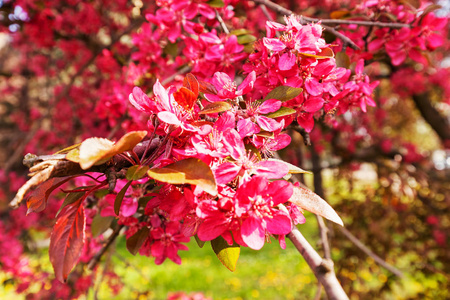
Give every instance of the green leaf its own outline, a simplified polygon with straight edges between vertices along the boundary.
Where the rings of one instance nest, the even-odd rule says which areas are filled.
[[[147,166],[136,165],[129,168],[126,173],[126,179],[130,181],[137,180],[138,180],[144,177],[146,174],[149,168],[148,166]]]
[[[166,46],[164,48],[164,53],[169,55],[173,57],[176,57],[178,54],[178,47],[177,43],[172,43],[168,42]]]
[[[336,61],[336,67],[349,68],[350,64],[350,60],[349,56],[346,53],[342,52],[338,52],[336,55],[335,59]]]
[[[203,189],[206,192],[214,196],[217,195],[217,187],[214,176],[209,166],[199,159],[195,158],[187,158],[189,159],[182,160],[166,166],[162,168],[151,169],[147,172],[150,177],[158,181],[173,184],[189,184],[196,185]]]
[[[131,254],[136,255],[141,247],[148,237],[150,231],[148,227],[144,227],[139,230],[133,235],[126,240],[126,246],[128,250]]]
[[[155,197],[153,196],[147,196],[139,198],[138,202],[139,206],[140,207],[141,207],[145,208],[148,202],[153,198]]]
[[[230,103],[221,101],[216,102],[210,103],[203,108],[199,113],[200,114],[209,114],[222,112],[230,110],[232,107],[232,105]]]
[[[213,250],[221,263],[228,269],[233,272],[235,271],[240,252],[240,246],[235,243],[231,246],[220,236],[210,242]]]
[[[109,228],[110,228],[112,222],[115,218],[112,216],[103,217],[99,214],[97,214],[93,219],[91,224],[91,228],[92,236],[96,237],[103,233]]]
[[[288,86],[280,86],[278,87],[277,87],[267,94],[267,95],[264,99],[264,101],[270,99],[275,99],[279,100],[283,102],[290,100],[296,97],[301,93],[303,89],[301,88],[296,88]]]
[[[233,35],[239,36],[244,35],[249,33],[250,32],[246,29],[242,28],[238,29],[236,29],[231,31],[230,34]]]
[[[237,36],[237,40],[240,45],[248,44],[253,42],[257,40],[258,39],[254,36],[250,34],[247,34],[243,35]]]
[[[117,195],[114,204],[114,211],[116,215],[119,215],[120,210],[123,199],[126,192],[131,184],[131,181],[128,181],[127,183],[120,191]]]
[[[80,152],[79,148],[77,148],[70,150],[66,155],[66,159],[73,162],[78,163],[80,162]]]
[[[304,170],[294,165],[282,160],[273,158],[269,158],[268,160],[270,161],[274,161],[283,163],[287,165],[289,169],[289,173],[292,174],[297,174],[301,173],[312,174],[311,172]]]
[[[197,235],[193,236],[195,237],[195,240],[199,247],[202,248],[203,248],[204,244],[206,243],[205,241],[201,241],[198,237]]]
[[[208,5],[215,8],[221,8],[225,6],[225,4],[223,0],[212,0],[206,3],[208,4]]]
[[[66,206],[74,203],[84,196],[85,196],[86,192],[72,192],[67,195],[57,213],[56,214],[56,218],[65,206],[66,208]]]
[[[296,110],[288,107],[281,106],[279,110],[276,111],[265,115],[265,116],[271,118],[275,118],[290,115],[296,113]]]
[[[53,153],[56,154],[64,154],[68,153],[72,150],[77,149],[79,149],[79,146],[82,144],[80,143],[78,144],[77,144],[70,146],[58,151],[59,152]]]

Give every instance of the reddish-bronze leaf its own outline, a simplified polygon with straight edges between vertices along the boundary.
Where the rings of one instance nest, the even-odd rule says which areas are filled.
[[[201,81],[199,81],[199,91],[205,94],[211,94],[216,95],[218,92],[216,88],[213,84],[207,82]]]
[[[27,214],[33,212],[40,212],[46,208],[47,202],[50,195],[53,191],[66,182],[75,177],[73,176],[66,178],[52,178],[39,185],[35,191],[31,195],[27,200],[27,209],[28,207]]]
[[[227,102],[219,101],[217,102],[213,102],[208,104],[201,110],[199,114],[209,114],[222,112],[230,110],[232,107],[232,105]]]
[[[139,250],[147,239],[149,235],[150,231],[148,227],[144,227],[139,230],[133,235],[129,237],[126,241],[126,246],[128,250],[132,255],[136,255],[137,254]]]
[[[217,195],[217,185],[212,171],[209,166],[199,159],[195,158],[189,158],[174,163],[161,168],[156,168],[148,170],[148,175],[155,180],[172,184],[189,184],[196,185],[203,189],[206,192],[214,196]]]
[[[85,234],[85,224],[86,222],[84,208],[81,200],[69,205],[64,208],[53,229],[50,240],[49,253],[50,259],[55,273],[55,277],[60,281],[64,283],[67,279],[68,275],[77,262],[84,244]]]
[[[128,181],[127,183],[120,191],[117,195],[114,204],[114,210],[116,215],[119,215],[120,210],[125,194],[132,182],[133,181]]]
[[[323,48],[320,53],[314,54],[304,53],[300,53],[298,54],[304,57],[309,57],[319,59],[325,59],[332,58],[334,57],[334,53],[332,49],[330,48]]]
[[[191,110],[193,106],[197,99],[197,98],[193,92],[188,89],[184,87],[181,87],[180,89],[173,94],[174,98],[178,104],[182,107],[187,110]]]
[[[196,99],[198,97],[199,91],[199,83],[195,76],[191,73],[188,73],[184,79],[183,84],[183,86],[190,90],[194,93]]]

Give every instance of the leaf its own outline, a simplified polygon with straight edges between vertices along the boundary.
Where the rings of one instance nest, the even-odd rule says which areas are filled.
[[[339,11],[334,11],[330,13],[330,18],[333,19],[342,19],[350,16],[350,12],[346,10],[341,10]]]
[[[313,213],[317,215],[321,216],[342,226],[344,225],[341,219],[330,205],[324,200],[319,196],[313,192],[307,189],[300,187],[294,187],[294,192],[292,196],[289,200],[292,203],[305,210]]]
[[[94,137],[83,141],[80,147],[78,158],[73,154],[74,158],[70,155],[66,155],[66,159],[76,162],[79,162],[82,169],[86,170],[94,165],[98,165],[106,162],[115,155],[131,150],[147,135],[147,131],[134,131],[126,134],[118,141],[115,143],[107,139]]]
[[[429,13],[442,8],[442,6],[437,4],[431,4],[424,9],[422,14],[420,15],[420,19],[419,24],[421,23],[423,18]]]
[[[128,250],[131,254],[136,255],[148,237],[150,232],[150,231],[148,227],[144,227],[139,230],[133,235],[126,240],[126,246]]]
[[[208,5],[215,8],[221,8],[225,6],[225,4],[223,0],[211,0],[207,2]]]
[[[297,174],[301,173],[312,174],[311,172],[304,170],[294,165],[282,160],[273,158],[270,158],[266,160],[280,162],[285,164],[287,165],[289,169],[289,173],[292,174]]]
[[[271,118],[275,118],[290,115],[296,113],[296,110],[288,107],[281,106],[279,110],[276,111],[265,115],[265,116]]]
[[[267,95],[264,99],[264,101],[270,99],[275,99],[279,100],[283,102],[290,100],[296,97],[301,93],[303,89],[301,88],[296,88],[288,86],[280,86],[278,87],[277,87],[267,94]]]
[[[120,191],[117,195],[114,204],[114,211],[116,215],[119,215],[120,210],[124,196],[126,192],[131,184],[131,181],[128,181],[127,183]]]
[[[52,178],[39,185],[35,191],[31,195],[27,200],[27,209],[28,207],[27,214],[33,212],[39,212],[43,211],[46,207],[48,199],[51,193],[60,186],[66,182],[75,177],[73,176],[66,178]]]
[[[413,8],[417,9],[419,8],[421,3],[420,4],[420,0],[401,0],[400,3],[407,4],[408,4]]]
[[[196,185],[203,189],[206,192],[214,196],[217,195],[217,187],[214,176],[209,166],[199,159],[195,158],[187,158],[189,159],[182,160],[166,166],[162,168],[151,169],[147,172],[150,177],[158,181],[173,184],[189,184]]]
[[[168,42],[166,46],[164,48],[164,53],[169,55],[173,57],[177,57],[178,53],[178,44],[176,43],[172,43]]]
[[[203,247],[206,242],[199,239],[197,235],[194,236],[194,237],[197,244],[200,248],[204,248]]]
[[[148,166],[147,166],[136,165],[129,168],[126,173],[126,179],[130,181],[137,180],[138,180],[144,177],[146,174],[149,168]]]
[[[138,203],[139,207],[141,207],[145,208],[148,202],[153,198],[155,197],[153,196],[144,196],[146,197],[142,197],[138,199]]]
[[[216,88],[213,84],[203,81],[199,81],[199,91],[205,94],[210,94],[217,95],[218,92]]]
[[[56,277],[59,281],[64,282],[67,280],[68,275],[77,262],[84,244],[85,234],[85,225],[86,221],[85,217],[84,208],[80,199],[79,201],[71,204],[65,207],[57,221],[53,229],[50,240],[49,253],[50,258]]]
[[[228,269],[233,272],[235,271],[240,252],[240,246],[235,243],[231,246],[227,243],[224,238],[220,236],[210,242],[213,250],[221,263]]]
[[[53,154],[65,154],[71,151],[71,150],[78,149],[81,144],[82,143],[80,143],[70,146],[58,151],[55,153]]]
[[[316,54],[303,53],[299,53],[299,55],[305,57],[309,57],[319,59],[325,59],[332,58],[334,57],[334,53],[331,48],[323,48],[322,51]]]
[[[258,39],[254,36],[250,34],[247,34],[238,36],[237,37],[238,44],[242,45],[251,43],[257,40]]]
[[[250,32],[246,29],[242,28],[238,29],[236,29],[231,31],[230,34],[233,35],[239,36],[244,35],[249,33]]]
[[[232,107],[232,105],[227,102],[219,101],[218,102],[214,102],[210,103],[203,108],[199,113],[200,114],[209,114],[222,112],[230,110]]]
[[[78,163],[80,162],[80,152],[79,148],[74,148],[76,149],[73,149],[66,154],[66,159],[73,162]]]
[[[194,93],[196,99],[198,97],[199,91],[199,83],[195,76],[191,73],[188,73],[184,79],[183,84],[184,88],[185,87]]]
[[[97,214],[93,219],[91,225],[91,232],[93,237],[96,237],[103,233],[108,229],[109,229],[112,223],[115,218],[112,216],[103,217],[99,214]]]
[[[67,195],[57,213],[56,212],[56,216],[57,218],[60,212],[61,212],[63,208],[70,204],[74,203],[79,200],[84,196],[86,195],[86,192],[72,192]],[[83,197],[83,199],[81,201],[85,199]]]
[[[187,110],[191,110],[193,107],[197,99],[197,96],[192,91],[185,87],[182,87],[174,93],[173,94],[175,101],[183,108]]]
[[[350,64],[350,60],[349,56],[346,53],[342,52],[338,52],[336,55],[335,59],[336,61],[336,67],[349,68]]]

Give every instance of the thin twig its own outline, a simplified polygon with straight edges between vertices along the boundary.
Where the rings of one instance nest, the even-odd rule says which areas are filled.
[[[33,127],[26,135],[22,140],[20,144],[15,150],[13,154],[6,163],[3,169],[6,175],[7,174],[8,174],[10,168],[22,157],[24,149],[35,135],[40,126],[41,120],[38,120]]]
[[[277,13],[285,15],[290,15],[294,14],[294,12],[279,5],[268,0],[251,0],[257,3],[265,5],[270,8],[276,11]],[[360,48],[350,39],[343,34],[331,27],[326,25],[322,25],[323,28],[327,30],[338,38],[342,40],[344,44],[348,44],[352,49],[359,50]],[[300,18],[300,22],[304,23],[302,24],[311,23],[302,18]]]
[[[323,24],[333,24],[337,25],[341,24],[346,25],[355,25],[372,27],[373,26],[377,27],[388,28],[399,29],[405,27],[411,27],[411,25],[409,24],[401,23],[387,22],[371,21],[357,20],[353,20],[345,19],[347,20],[337,19],[320,19],[308,17],[303,17],[304,20],[310,22],[320,22]]]
[[[403,273],[399,270],[385,261],[377,255],[366,246],[357,238],[345,228],[340,226],[337,228],[352,242],[367,255],[374,259],[375,262],[395,275],[400,278],[404,277]]]
[[[118,225],[111,235],[108,239],[106,243],[99,252],[98,252],[93,256],[88,265],[88,270],[93,270],[95,267],[99,262],[101,258],[118,236],[122,228],[124,228],[124,225]]]
[[[221,17],[217,10],[215,10],[216,18],[219,22],[224,32],[224,33],[229,34],[230,34],[230,32],[225,23]]]

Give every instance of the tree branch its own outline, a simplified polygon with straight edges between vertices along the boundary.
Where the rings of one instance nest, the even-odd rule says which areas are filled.
[[[449,120],[445,118],[434,108],[429,99],[429,93],[425,93],[423,94],[413,94],[412,98],[417,108],[424,119],[432,128],[436,133],[444,144],[450,147],[450,145],[447,145],[450,141],[450,125]]]
[[[374,261],[398,277],[402,278],[404,276],[402,272],[393,266],[389,264],[373,252],[366,246],[363,243],[344,227],[339,226],[338,229],[352,242],[367,255],[374,259]]]
[[[276,11],[277,13],[285,15],[290,15],[294,14],[294,12],[279,5],[268,0],[251,0],[257,3],[262,4]],[[327,30],[338,38],[342,40],[344,44],[350,45],[349,46],[353,49],[358,50],[360,49],[353,41],[343,34],[339,32],[332,27],[322,24],[322,27]],[[301,17],[299,21],[303,24],[311,23],[312,22],[308,21],[303,17]]]
[[[124,168],[131,166],[130,162],[119,155],[114,156],[111,160],[103,164],[92,167],[86,170],[82,169],[79,164],[65,159],[65,154],[57,154],[51,155],[36,156],[31,159],[26,156],[23,163],[30,167],[32,177],[19,189],[14,199],[10,202],[10,207],[17,208],[23,200],[27,192],[36,186],[51,178],[58,177],[64,177],[78,175],[93,172],[107,173],[111,170],[119,171]],[[149,155],[156,149],[160,142],[159,138],[155,138],[155,139],[142,142],[136,146],[133,150],[137,155],[141,156],[147,147],[150,143],[148,155]]]
[[[88,267],[89,270],[93,270],[95,267],[99,262],[101,258],[118,236],[122,228],[124,228],[124,225],[118,225],[117,227],[112,234],[111,234],[106,243],[99,252],[96,253],[89,262]]]
[[[320,256],[308,242],[295,226],[292,231],[287,236],[292,242],[296,248],[304,258],[314,273],[316,277],[323,286],[329,300],[338,300],[349,299],[336,277],[333,267],[333,263],[331,260],[323,259]]]

